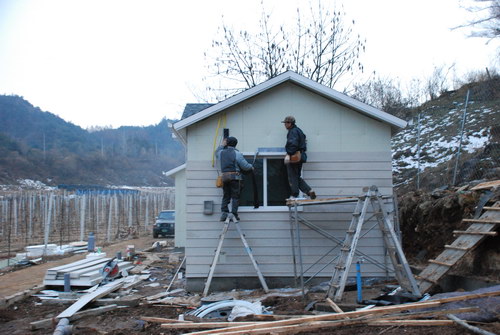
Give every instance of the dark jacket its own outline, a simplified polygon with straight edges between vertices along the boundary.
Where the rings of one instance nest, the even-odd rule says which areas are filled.
[[[305,152],[307,150],[306,143],[306,136],[302,131],[302,130],[295,125],[293,127],[288,130],[287,137],[287,141],[285,147],[287,154],[292,155],[297,151]]]
[[[222,173],[233,172],[237,172],[234,179],[243,179],[239,174],[242,170],[244,171],[248,171],[252,169],[252,165],[246,161],[242,154],[236,149],[233,147],[228,146],[224,147],[219,147],[216,152],[220,167]]]

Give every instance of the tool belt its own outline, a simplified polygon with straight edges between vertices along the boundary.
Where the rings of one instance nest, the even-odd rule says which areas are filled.
[[[233,172],[223,172],[222,175],[222,181],[225,183],[230,181],[239,179],[240,172],[235,171]]]

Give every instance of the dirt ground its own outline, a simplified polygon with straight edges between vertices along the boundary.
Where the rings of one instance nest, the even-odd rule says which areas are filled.
[[[201,322],[187,314],[200,306],[199,296],[191,292],[182,292],[177,303],[148,303],[146,297],[162,292],[171,284],[170,291],[185,287],[185,280],[174,280],[174,276],[184,255],[172,247],[173,243],[172,239],[157,239],[148,236],[103,246],[103,251],[111,257],[120,251],[124,254],[127,246],[134,245],[137,252],[150,248],[156,240],[166,242],[164,247],[151,252],[158,260],[145,267],[151,277],[126,294],[137,297],[138,305],[117,309],[100,314],[71,321],[74,334],[185,334],[195,330],[179,330],[162,328],[159,322],[143,321],[145,317],[176,319],[183,315],[188,319]],[[475,208],[484,193],[464,190],[457,192],[453,190],[444,190],[432,193],[412,192],[404,194],[399,201],[404,251],[412,266],[418,267],[441,252],[444,245],[453,242],[453,231],[465,229],[461,219],[473,217]],[[53,318],[72,304],[42,304],[39,297],[29,296],[0,310],[0,334],[54,334],[54,323],[42,329],[31,330],[30,322]],[[47,269],[84,259],[85,255],[76,255],[68,257],[54,257],[41,264],[20,269],[0,269],[0,299],[41,285]],[[467,330],[458,325],[438,326],[398,326],[392,325],[381,327],[359,325],[357,326],[343,326],[333,329],[319,329],[304,331],[298,334],[400,334],[434,334],[438,332],[442,335],[467,334]],[[474,274],[494,282],[500,282],[498,263],[500,252],[500,244],[497,236],[486,241],[469,257],[453,270],[457,274],[469,275]],[[309,294],[305,297],[272,295],[262,300],[262,304],[275,315],[309,315],[325,313],[324,294]],[[339,305],[347,312],[356,306],[356,291],[345,291],[343,300]],[[495,334],[500,334],[500,323],[497,318],[496,322],[475,324],[480,328]],[[363,299],[373,299],[380,295],[383,284],[364,289]],[[137,265],[146,264],[144,256],[135,258]],[[256,290],[250,294],[254,297],[263,296],[264,292]],[[498,201],[500,197],[496,193],[489,201]],[[87,305],[84,309],[97,307],[96,302]],[[306,306],[311,306],[313,301],[319,302],[306,311]],[[497,316],[500,306],[496,306]],[[236,290],[236,294],[245,294]],[[250,322],[253,317],[246,317]],[[209,321],[226,321],[217,319]]]
[[[47,269],[84,259],[86,254],[76,254],[69,257],[64,257],[54,256],[52,260],[45,263],[16,270],[11,272],[0,269],[0,299],[22,291],[27,290],[42,284],[41,278],[44,277]],[[106,252],[107,257],[114,257],[120,250],[124,255],[128,245],[134,245],[139,251],[151,246],[155,239],[146,237],[140,238],[123,241],[103,247],[103,252]]]
[[[183,255],[172,247],[172,239],[154,239],[149,236],[126,241],[103,247],[103,251],[112,256],[119,251],[124,252],[128,245],[134,245],[137,252],[151,247],[155,241],[166,241],[168,246],[152,252],[160,259],[147,267],[151,278],[132,290],[131,295],[142,297],[137,306],[117,309],[94,316],[86,317],[71,322],[74,334],[184,334],[194,330],[173,330],[161,328],[160,323],[147,321],[140,319],[146,317],[178,319],[181,314],[187,319],[193,318],[186,314],[199,306],[199,298],[196,294],[188,292],[180,293],[186,302],[171,304],[160,303],[148,304],[144,298],[164,291],[172,283],[170,291],[184,287],[185,283],[182,279],[173,280]],[[30,296],[25,299],[14,303],[6,308],[0,309],[0,334],[54,334],[54,324],[42,329],[30,330],[30,322],[54,318],[71,304],[42,304],[40,298]],[[47,269],[78,260],[85,256],[81,255],[52,260],[46,263],[14,271],[4,271],[0,276],[0,298],[40,285]],[[345,326],[334,329],[302,331],[300,334],[366,334],[434,334],[438,332],[443,335],[467,334],[466,330],[459,326],[420,326],[416,327],[388,326],[381,327],[361,326]],[[319,308],[306,311],[305,307],[312,301],[318,299],[318,295],[308,294],[304,300],[300,294],[296,296],[269,296],[261,303],[276,315],[309,315],[322,313]],[[483,329],[500,335],[500,322],[479,325]],[[348,304],[356,301],[356,291],[346,291],[343,303]],[[364,298],[374,298],[380,294],[378,288],[365,291]],[[264,295],[263,291],[256,290],[250,293],[254,296]],[[85,308],[92,308],[97,306],[90,304]],[[137,258],[140,263],[145,258]]]

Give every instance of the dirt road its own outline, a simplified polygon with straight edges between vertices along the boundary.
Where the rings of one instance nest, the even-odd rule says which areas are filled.
[[[0,299],[7,297],[43,284],[43,279],[46,273],[47,269],[66,264],[80,260],[85,258],[86,253],[71,256],[29,267],[15,271],[0,274]],[[135,245],[135,250],[139,251],[149,247],[157,240],[152,237],[142,237],[140,238],[122,241],[102,248],[102,252],[106,252],[107,256],[114,257],[120,250],[124,255],[128,245]]]

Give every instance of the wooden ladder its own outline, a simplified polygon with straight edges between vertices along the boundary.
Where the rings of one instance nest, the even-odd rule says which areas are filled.
[[[438,284],[438,280],[444,276],[450,269],[470,251],[476,247],[488,236],[496,236],[497,234],[494,230],[497,224],[500,224],[500,202],[496,202],[493,207],[484,207],[485,213],[478,219],[463,219],[462,222],[467,222],[471,224],[466,231],[454,231],[453,233],[458,236],[454,242],[450,245],[445,245],[445,250],[435,259],[428,260],[430,264],[416,276],[420,290],[424,293],[430,290],[434,285]]]
[[[328,291],[328,297],[333,297],[333,301],[340,301],[344,291],[350,268],[352,264],[358,242],[360,238],[363,225],[367,220],[366,216],[369,204],[371,204],[380,229],[383,235],[384,243],[393,266],[395,275],[401,287],[418,296],[421,295],[417,284],[404,254],[399,240],[394,230],[393,224],[389,219],[385,210],[382,204],[382,197],[379,195],[377,186],[362,189],[366,194],[360,196],[356,205],[350,225],[346,233],[338,260],[333,272]]]
[[[249,256],[254,267],[258,275],[258,277],[265,292],[269,292],[269,290],[264,277],[261,272],[256,261],[253,256],[252,251],[246,239],[244,234],[241,229],[238,222],[232,213],[229,213],[227,218],[224,223],[224,227],[223,228],[219,240],[218,246],[215,253],[213,261],[211,265],[208,277],[204,287],[203,296],[206,297],[208,293],[215,270],[220,254],[225,237],[228,230],[231,222],[233,222],[239,234],[244,246],[245,250]]]

